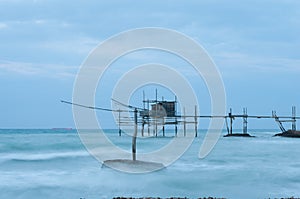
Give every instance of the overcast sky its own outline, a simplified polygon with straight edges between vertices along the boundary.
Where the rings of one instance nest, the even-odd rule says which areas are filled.
[[[74,127],[71,107],[60,103],[60,99],[72,100],[73,84],[80,66],[92,50],[101,42],[116,34],[129,29],[148,27],[157,27],[173,29],[190,37],[203,46],[214,61],[222,76],[226,90],[227,102],[227,108],[232,107],[235,112],[241,112],[243,107],[248,107],[249,114],[270,114],[272,109],[276,109],[279,114],[285,115],[290,114],[291,105],[300,106],[299,78],[300,73],[300,0],[267,0],[263,1],[213,0],[200,0],[182,1],[174,0],[130,1],[126,0],[98,1],[18,0],[0,0],[0,128],[35,128]],[[131,64],[136,58],[136,64],[149,63],[154,55],[147,57],[147,53],[137,56],[131,55]],[[249,126],[254,128],[259,127],[276,128],[275,122],[252,121]],[[207,99],[198,99],[203,107],[210,106]],[[100,103],[96,101],[97,106],[106,106],[111,104]],[[128,64],[130,59],[125,59],[123,64]],[[108,99],[110,99],[110,92],[106,90]],[[204,114],[208,113],[204,107]]]

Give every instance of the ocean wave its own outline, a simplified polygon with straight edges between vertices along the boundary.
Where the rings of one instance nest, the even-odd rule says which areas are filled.
[[[86,157],[90,156],[88,152],[82,150],[82,151],[62,152],[58,152],[40,153],[36,154],[28,153],[18,153],[1,155],[0,160],[1,162],[12,161],[21,161],[25,162],[42,161],[46,161],[58,159],[69,158]]]

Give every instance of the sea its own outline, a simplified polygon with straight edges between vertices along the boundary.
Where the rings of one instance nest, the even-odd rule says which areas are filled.
[[[186,197],[191,198],[210,197],[240,199],[245,198],[275,198],[300,197],[300,139],[295,138],[273,137],[279,131],[276,129],[272,130],[249,130],[249,134],[256,136],[251,138],[241,137],[221,137],[210,154],[201,160],[198,156],[200,147],[206,134],[206,130],[199,130],[198,136],[186,152],[176,161],[167,167],[157,171],[141,174],[124,173],[104,166],[90,154],[82,143],[76,130],[64,129],[0,129],[0,199],[39,199],[43,198],[60,199],[95,199],[119,197],[160,197],[164,198],[177,197]],[[140,144],[138,139],[138,150],[148,149],[154,146],[161,146],[175,138],[173,132],[166,132],[166,137],[158,136]],[[131,138],[127,135],[118,136],[118,130],[104,130],[111,141],[121,144],[123,148],[130,150],[131,144]]]

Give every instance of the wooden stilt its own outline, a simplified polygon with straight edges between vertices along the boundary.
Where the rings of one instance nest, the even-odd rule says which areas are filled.
[[[143,117],[142,127],[141,132],[142,137],[144,137],[144,130],[145,122]]]
[[[199,136],[198,135],[198,131],[197,128],[198,124],[197,111],[197,106],[195,106],[195,118],[194,116],[195,124],[195,137]]]
[[[186,117],[185,106],[184,108],[184,114],[183,118],[184,132],[184,138],[186,135]]]
[[[248,125],[247,119],[248,115],[247,114],[247,108],[243,108],[243,133],[246,134],[247,134],[247,123]]]
[[[136,159],[136,141],[138,128],[137,117],[137,112],[138,112],[136,108],[135,107],[134,114],[134,132],[132,140],[132,158],[134,162]]]
[[[294,105],[292,108],[292,131],[296,131],[296,108]]]
[[[119,132],[119,136],[121,136],[121,132],[122,134],[121,129],[121,115],[120,117],[121,112],[119,108],[118,113],[118,118],[119,122],[118,120]]]
[[[230,120],[230,134],[232,135],[233,119],[232,113],[232,109],[230,108],[229,116]]]

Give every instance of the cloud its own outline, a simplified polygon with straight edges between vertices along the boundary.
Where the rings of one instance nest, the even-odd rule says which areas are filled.
[[[223,75],[230,76],[243,75],[247,74],[248,75],[253,74],[257,75],[264,74],[272,75],[273,74],[279,74],[283,75],[288,74],[300,74],[300,59],[296,58],[291,58],[277,57],[258,55],[248,54],[237,52],[224,52],[214,56],[215,60]]]
[[[276,2],[270,1],[247,1],[242,5],[235,0],[215,1],[193,1],[187,4],[177,1],[167,1],[157,4],[149,3],[143,4],[137,3],[138,9],[129,6],[122,9],[128,4],[125,0],[119,7],[113,7],[115,13],[112,17],[111,12],[113,3],[107,3],[94,1],[69,4],[69,2],[57,3],[59,1],[25,1],[19,0],[14,2],[22,2],[27,9],[21,9],[13,15],[3,7],[5,23],[0,23],[0,30],[9,26],[14,36],[12,39],[9,34],[1,43],[7,42],[5,49],[9,48],[11,43],[15,41],[32,48],[31,52],[35,54],[39,53],[40,57],[55,59],[62,57],[60,61],[64,59],[73,60],[80,55],[87,55],[101,40],[128,28],[147,26],[159,26],[178,30],[194,38],[202,44],[216,61],[221,68],[239,67],[241,73],[247,68],[258,66],[267,70],[274,68],[274,72],[281,69],[286,72],[296,69],[289,66],[283,67],[278,66],[278,63],[284,64],[291,62],[288,64],[298,63],[295,57],[299,57],[297,50],[300,41],[295,42],[299,34],[299,1]],[[24,50],[15,45],[12,53]],[[146,57],[130,57],[135,60]],[[11,5],[10,1],[1,1]],[[33,8],[35,12],[27,12]],[[294,53],[294,59],[289,56]],[[281,56],[284,52],[288,56]],[[12,5],[7,7],[13,9]],[[280,46],[285,48],[279,50]],[[280,41],[282,44],[275,43]],[[109,50],[105,53],[110,54]]]
[[[89,55],[87,54],[100,43],[100,40],[95,39],[87,37],[72,37],[74,38],[70,38],[62,40],[47,41],[43,41],[37,44],[37,46],[41,48],[46,49],[57,52],[58,53],[65,53]]]
[[[46,22],[46,20],[38,19],[33,21],[35,22],[33,23],[38,24],[45,24]]]
[[[6,74],[4,75],[11,74],[16,74],[30,76],[45,76],[53,78],[66,78],[71,77],[73,78],[76,74],[78,67],[76,66],[70,66],[55,64],[42,64],[36,63],[16,62],[0,60],[0,74]]]
[[[4,29],[8,27],[9,26],[5,23],[1,23],[0,21],[0,29]]]

